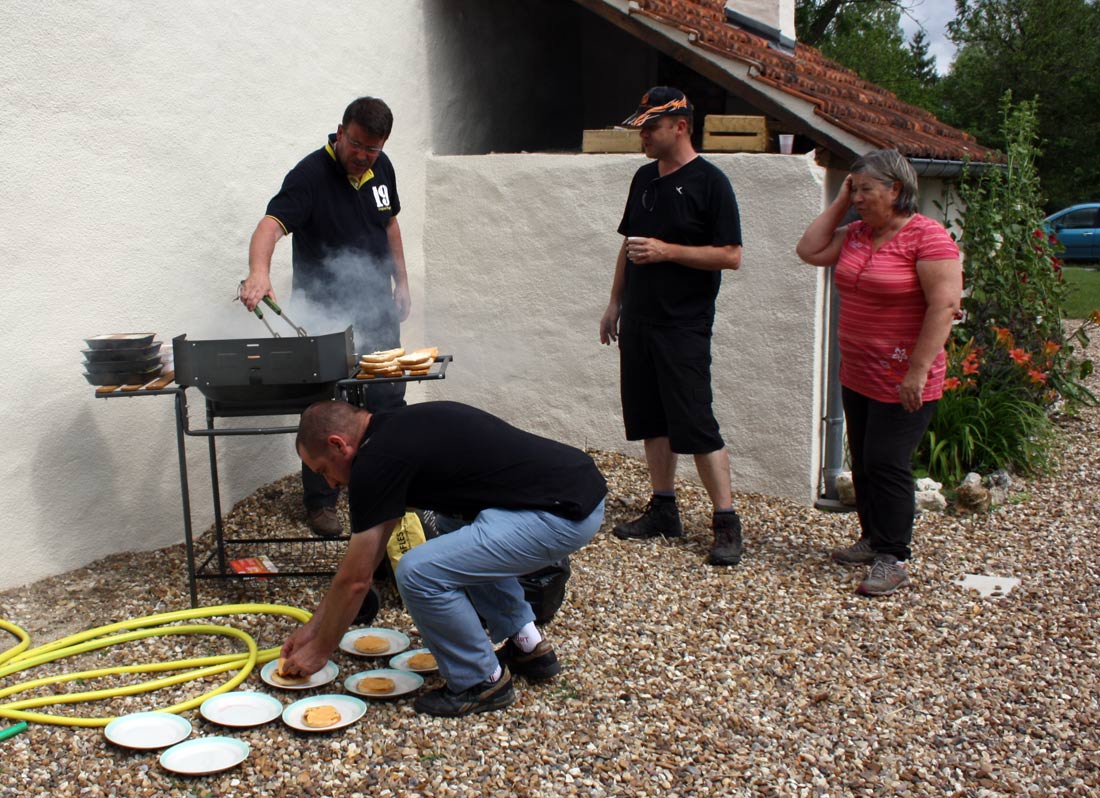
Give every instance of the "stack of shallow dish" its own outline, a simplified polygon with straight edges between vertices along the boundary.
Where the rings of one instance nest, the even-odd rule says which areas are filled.
[[[144,385],[159,376],[163,367],[160,351],[162,343],[154,340],[156,333],[117,333],[100,335],[85,339],[88,348],[83,350],[86,380],[93,385]]]

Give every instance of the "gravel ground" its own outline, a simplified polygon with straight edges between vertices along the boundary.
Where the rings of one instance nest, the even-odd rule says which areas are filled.
[[[189,711],[197,735],[227,734],[249,742],[252,755],[236,769],[205,777],[179,777],[160,768],[155,754],[115,748],[98,730],[38,725],[0,745],[0,795],[161,796],[660,796],[1095,795],[1100,789],[1100,634],[1095,605],[1100,579],[1092,545],[1100,520],[1097,456],[1100,411],[1061,421],[1065,439],[1059,474],[1017,485],[1008,502],[984,516],[922,515],[916,525],[912,588],[880,600],[853,595],[863,571],[832,565],[825,552],[857,536],[857,520],[753,493],[735,496],[746,526],[746,559],[737,569],[713,569],[702,562],[709,543],[704,493],[689,482],[680,487],[688,536],[676,542],[625,543],[609,535],[611,525],[634,514],[648,496],[643,463],[614,454],[594,453],[612,488],[607,522],[593,543],[575,557],[566,606],[545,631],[565,663],[564,674],[546,685],[519,687],[517,704],[503,712],[446,721],[417,715],[407,699],[371,702],[365,718],[343,731],[302,735],[277,722],[246,731],[222,730]],[[188,607],[183,547],[149,553],[114,556],[74,572],[0,594],[0,617],[26,628],[35,646],[107,622]],[[230,529],[302,529],[294,476],[259,490],[227,514]],[[202,604],[267,601],[313,609],[326,584],[317,579],[200,585]],[[130,658],[148,661],[234,650],[234,643],[211,637],[175,637],[96,655],[95,664]],[[1006,597],[982,599],[955,584],[967,573],[1020,577],[1022,585]],[[280,643],[293,622],[267,615],[232,620],[268,647]],[[56,709],[59,713],[108,715],[148,708],[149,697]],[[414,632],[391,592],[376,624]],[[163,703],[200,695],[217,681],[156,693]],[[275,693],[285,704],[300,696],[267,688],[254,673],[244,687]],[[365,667],[363,661],[336,652],[342,677]],[[35,670],[34,676],[92,666],[71,660]]]

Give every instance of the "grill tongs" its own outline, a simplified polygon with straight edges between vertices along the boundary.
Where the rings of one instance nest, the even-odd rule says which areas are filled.
[[[296,325],[284,312],[279,305],[274,302],[269,296],[264,296],[262,301],[273,311],[291,326],[295,331],[298,337],[308,337],[308,334],[303,327]],[[258,304],[252,312],[262,321],[273,337],[280,338],[280,334],[274,330],[270,324],[265,318],[262,310]],[[240,290],[238,287],[238,294],[237,299],[240,300]]]

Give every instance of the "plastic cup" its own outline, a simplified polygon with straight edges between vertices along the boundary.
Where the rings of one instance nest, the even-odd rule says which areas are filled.
[[[778,138],[779,140],[779,146],[781,154],[787,155],[792,154],[793,149],[794,134],[779,134]]]

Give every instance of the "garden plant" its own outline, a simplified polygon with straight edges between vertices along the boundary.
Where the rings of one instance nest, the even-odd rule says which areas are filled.
[[[1067,328],[1062,309],[1066,294],[1057,240],[1043,228],[1042,196],[1036,167],[1038,118],[1035,100],[1013,104],[1009,93],[1001,101],[1006,145],[1005,163],[980,170],[967,167],[958,189],[964,208],[951,230],[963,250],[965,290],[962,318],[955,326],[947,345],[948,368],[944,394],[916,455],[915,467],[947,485],[954,486],[970,471],[986,472],[1002,468],[1025,475],[1043,472],[1051,465],[1054,415],[1098,400],[1083,384],[1094,364],[1082,355],[1090,332],[1100,326],[1100,310]]]

